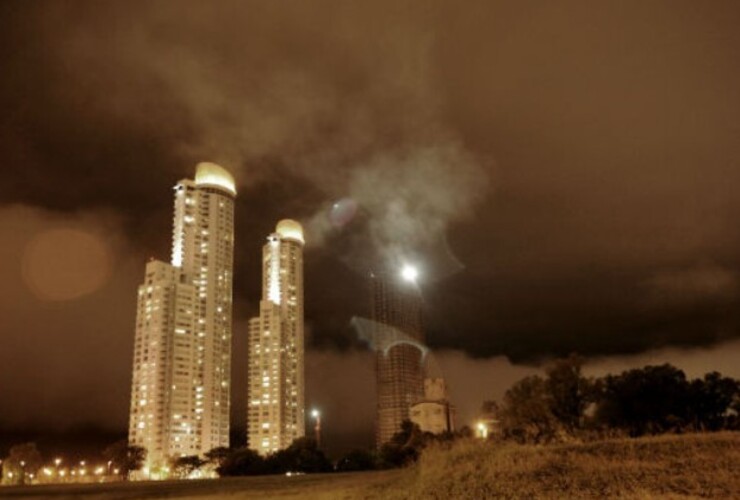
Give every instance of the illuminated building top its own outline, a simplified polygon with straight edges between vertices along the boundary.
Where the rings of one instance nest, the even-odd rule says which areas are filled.
[[[305,243],[302,225],[293,219],[284,219],[279,221],[276,228],[276,232],[279,234],[281,238],[294,240],[303,244]]]
[[[232,175],[224,168],[214,163],[208,162],[202,162],[197,165],[195,179],[195,185],[208,185],[222,188],[234,195],[236,195],[235,181]]]

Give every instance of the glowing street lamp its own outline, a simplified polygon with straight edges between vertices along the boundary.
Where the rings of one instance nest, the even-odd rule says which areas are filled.
[[[317,409],[312,409],[311,416],[316,420],[315,427],[315,433],[317,445],[317,448],[320,448],[321,444],[321,412]]]
[[[488,436],[489,431],[487,426],[486,423],[481,421],[477,423],[477,429],[478,437],[482,439],[486,439]]]

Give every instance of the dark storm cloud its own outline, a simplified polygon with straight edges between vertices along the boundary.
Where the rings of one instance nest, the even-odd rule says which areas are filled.
[[[118,264],[103,288],[77,301],[54,304],[54,334],[33,310],[47,308],[25,295],[3,295],[3,336],[20,331],[39,346],[47,336],[80,347],[67,351],[63,343],[35,357],[18,338],[2,350],[29,377],[57,363],[56,348],[70,357],[69,367],[93,358],[109,383],[125,393],[130,361],[87,340],[103,327],[123,353],[132,342],[135,289],[149,255],[167,259],[171,226],[171,186],[202,160],[219,161],[236,173],[238,181],[236,305],[237,326],[254,313],[259,293],[259,246],[280,217],[299,218],[310,231],[306,254],[307,312],[312,347],[328,348],[326,373],[332,373],[331,348],[360,348],[348,319],[368,314],[364,273],[379,263],[418,259],[428,317],[428,342],[433,348],[465,351],[456,365],[487,366],[482,358],[505,356],[516,362],[534,362],[576,350],[590,356],[637,353],[675,346],[705,346],[739,337],[738,281],[740,245],[737,228],[740,138],[740,10],[734,2],[550,2],[526,6],[507,2],[351,2],[270,3],[266,2],[53,2],[0,3],[0,148],[4,167],[0,190],[3,241],[17,239],[18,227],[41,233],[47,217],[119,234],[113,254]],[[235,368],[244,354],[244,331],[235,332]],[[69,386],[87,387],[82,373],[69,368]],[[333,202],[346,199],[347,213],[331,219]],[[20,250],[8,257],[8,273],[21,266]],[[109,415],[125,412],[126,395],[120,394]],[[99,317],[82,312],[92,306],[101,311]],[[116,325],[102,326],[104,318],[116,318]]]

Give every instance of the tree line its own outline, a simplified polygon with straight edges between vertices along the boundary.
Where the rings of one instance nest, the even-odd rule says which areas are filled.
[[[555,361],[545,369],[545,376],[533,375],[518,381],[505,393],[502,406],[498,412],[502,436],[521,442],[541,443],[572,437],[600,437],[616,435],[637,436],[670,432],[714,431],[740,428],[740,381],[714,372],[707,373],[703,378],[688,379],[683,371],[669,364],[639,368],[625,371],[620,374],[601,377],[587,377],[582,374],[583,359],[574,354],[567,358]]]

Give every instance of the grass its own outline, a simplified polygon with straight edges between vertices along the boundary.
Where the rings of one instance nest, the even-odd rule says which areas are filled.
[[[466,440],[445,446],[437,445],[424,450],[419,463],[407,469],[347,474],[311,474],[297,477],[273,476],[227,478],[219,480],[124,483],[97,485],[40,486],[1,489],[0,497],[32,499],[82,499],[86,500],[171,498],[200,500],[223,499],[231,500],[267,498],[296,499],[421,499],[556,498],[573,499],[628,498],[633,499],[740,498],[740,433],[674,435],[634,439],[617,439],[586,443],[542,446],[527,446],[490,441]]]
[[[437,446],[425,450],[418,465],[408,470],[408,478],[384,498],[425,499],[539,498],[727,498],[740,498],[740,433],[676,435],[633,439],[619,439],[589,443],[542,446],[527,446],[505,443],[470,441],[459,442],[448,448]]]

